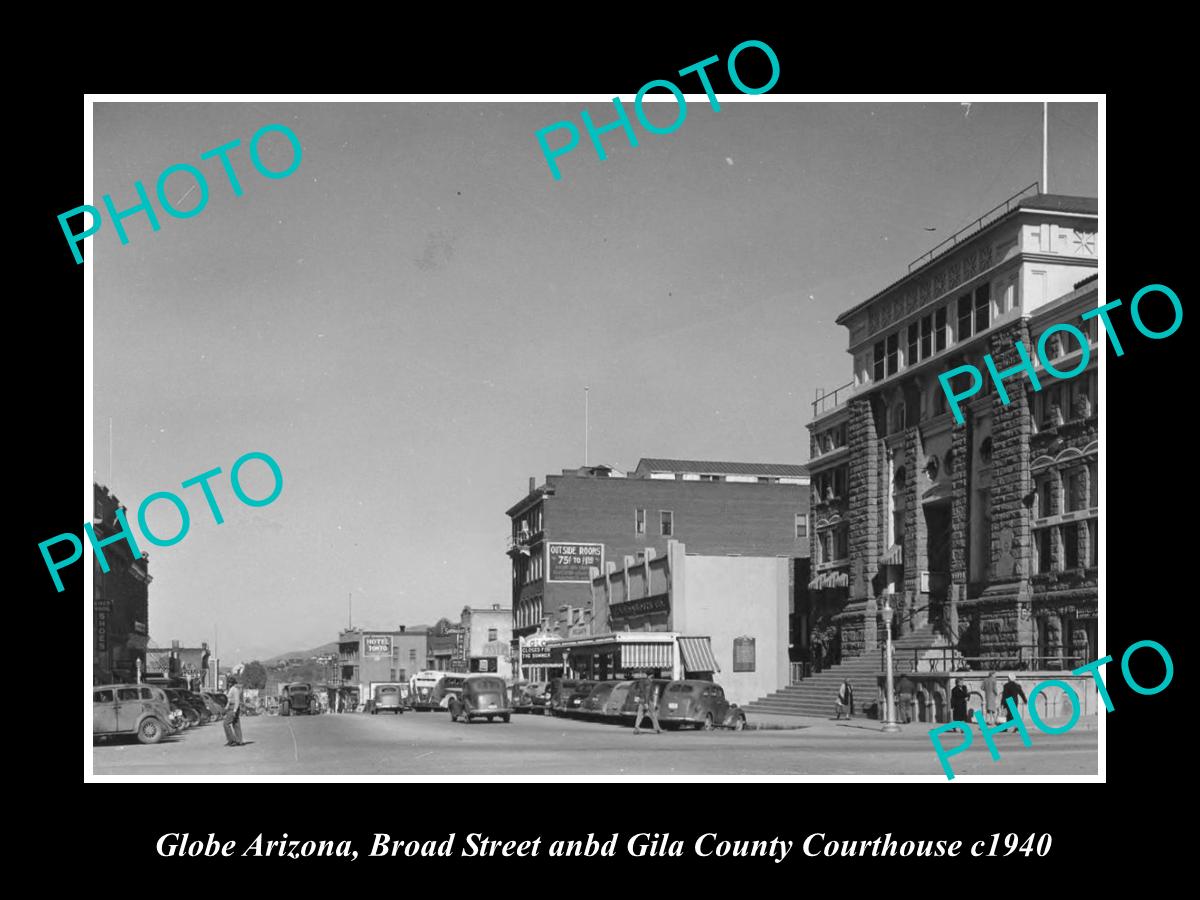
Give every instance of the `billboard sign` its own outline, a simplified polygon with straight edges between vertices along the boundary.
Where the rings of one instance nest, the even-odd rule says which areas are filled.
[[[589,568],[594,567],[602,571],[604,567],[604,544],[597,543],[547,542],[547,582],[572,582],[591,583]]]

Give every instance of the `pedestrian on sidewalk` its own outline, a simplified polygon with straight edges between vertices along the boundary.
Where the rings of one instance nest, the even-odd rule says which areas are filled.
[[[660,734],[662,732],[658,718],[659,692],[659,685],[654,682],[647,681],[637,683],[633,689],[636,693],[637,705],[635,716],[633,734],[640,734],[640,724],[648,714],[655,733]]]
[[[985,723],[989,726],[996,724],[999,699],[999,690],[994,671],[988,671],[983,683],[983,690],[985,717]]]
[[[1007,701],[1012,698],[1015,706],[1018,701],[1027,705],[1027,698],[1021,686],[1016,680],[1014,674],[1008,674],[1007,679],[1002,692],[1002,700],[1006,714],[1005,721],[1010,722],[1014,719],[1013,712]],[[1011,729],[1005,727],[1004,731],[1011,730]]]
[[[961,678],[956,678],[950,697],[951,702],[952,720],[958,722],[969,724],[968,711],[968,705],[970,693],[968,689]]]
[[[242,690],[235,677],[230,676],[227,683],[227,703],[223,720],[223,726],[227,740],[225,746],[240,746],[244,745],[240,722]]]
[[[835,700],[835,720],[841,720],[843,712],[846,712],[848,719],[852,719],[854,702],[853,697],[853,689],[848,678],[844,679],[839,688]]]

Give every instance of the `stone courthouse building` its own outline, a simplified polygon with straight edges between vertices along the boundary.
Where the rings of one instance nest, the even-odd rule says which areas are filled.
[[[1097,306],[1097,201],[1090,198],[1035,193],[1015,196],[910,265],[907,274],[836,319],[848,329],[853,380],[832,392],[818,392],[810,425],[812,509],[809,633],[836,647],[842,663],[861,657],[856,686],[874,696],[884,631],[880,614],[886,594],[897,611],[897,672],[971,667],[1059,671],[1097,658],[1098,422],[1096,319],[1080,322],[1081,313]],[[982,389],[961,404],[962,424],[957,423],[937,375],[968,363],[983,373]],[[1012,373],[1002,381],[1011,402],[1003,404],[982,361],[990,353],[999,372],[1019,363],[1015,341],[1027,347],[1043,389],[1035,392],[1026,372]],[[1044,330],[1068,322],[1089,336],[1084,350],[1070,333],[1058,332],[1046,342],[1045,355],[1059,372],[1074,370],[1086,352],[1087,366],[1074,378],[1058,380],[1038,363],[1036,348]],[[964,392],[970,373],[963,373],[954,388]]]

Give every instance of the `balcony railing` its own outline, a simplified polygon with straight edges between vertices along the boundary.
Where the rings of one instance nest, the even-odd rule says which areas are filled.
[[[938,646],[925,646],[893,651],[894,674],[968,671],[1041,671],[1045,670],[1068,671],[1083,665],[1088,661],[1087,657],[1060,654],[1039,653],[1038,647],[1031,645],[1010,647],[988,656],[967,657],[955,648]],[[886,671],[886,648],[880,647],[880,671]]]
[[[518,549],[529,546],[533,544],[542,537],[542,530],[535,531],[521,530],[515,535],[510,533],[507,538],[507,552],[511,552]]]
[[[826,392],[821,388],[817,389],[816,398],[812,403],[814,419],[819,416],[834,409],[848,398],[853,381],[839,387],[830,392]]]
[[[985,213],[972,223],[959,230],[927,252],[911,262],[908,266],[908,272],[953,249],[962,239],[982,229],[985,225],[1006,214],[1019,205],[1019,201],[1031,192],[1036,195],[1039,191],[1039,182],[1036,181]]]

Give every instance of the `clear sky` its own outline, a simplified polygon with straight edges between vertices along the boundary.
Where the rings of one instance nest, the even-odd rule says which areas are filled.
[[[583,104],[96,104],[94,199],[111,192],[118,210],[135,204],[134,179],[153,191],[159,172],[178,161],[198,165],[209,176],[209,205],[194,219],[168,218],[154,234],[143,215],[126,220],[130,243],[121,247],[110,224],[87,242],[95,265],[94,472],[133,510],[151,491],[176,490],[188,499],[192,529],[179,545],[151,550],[150,632],[155,642],[219,640],[223,663],[265,656],[335,640],[352,591],[355,624],[381,628],[455,618],[463,607],[511,600],[505,509],[524,496],[529,480],[584,463],[584,386],[591,387],[590,461],[632,468],[642,456],[803,463],[813,390],[850,380],[847,334],[835,317],[904,274],[908,262],[1041,175],[1041,104],[866,104],[724,103],[717,113],[700,97],[677,132],[661,137],[639,130],[636,149],[617,131],[603,137],[609,159],[600,162],[587,140],[560,161],[562,181],[553,181],[532,134],[546,124],[578,117]],[[1051,104],[1049,181],[1053,193],[1097,195],[1097,114],[1093,104]],[[234,460],[255,449],[278,460],[286,483],[278,501],[258,510],[238,504],[226,478]],[[249,164],[248,138],[267,123],[286,123],[304,146],[302,166],[288,179],[265,180]],[[218,465],[226,473],[212,483],[226,522],[215,525],[197,488],[180,491],[180,482]],[[216,161],[198,154],[238,137],[243,144],[230,155],[246,193],[235,199]],[[182,209],[198,200],[188,175],[179,173],[167,183],[167,196]],[[281,170],[291,158],[285,139],[275,134],[262,143],[266,165]],[[179,520],[164,502],[152,507],[151,527],[170,536]],[[245,469],[247,491],[263,496],[270,480],[254,463]],[[610,121],[603,104],[590,103],[596,122]]]

